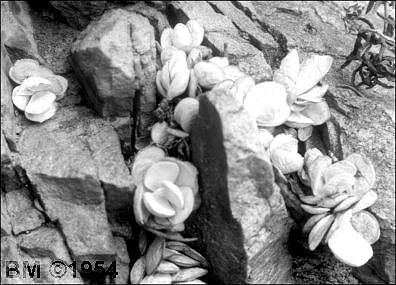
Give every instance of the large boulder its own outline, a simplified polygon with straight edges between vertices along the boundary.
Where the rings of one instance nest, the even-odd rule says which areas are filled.
[[[199,114],[192,128],[192,150],[193,162],[199,170],[202,202],[200,207],[189,223],[189,232],[200,237],[204,244],[199,247],[212,265],[214,281],[222,283],[291,283],[290,275],[291,259],[285,247],[291,223],[279,190],[275,185],[272,169],[264,150],[259,143],[257,127],[245,110],[234,98],[220,87],[213,90],[200,99]]]
[[[133,190],[128,170],[123,159],[117,134],[109,124],[102,120],[95,117],[89,109],[81,107],[61,108],[52,119],[40,125],[31,124],[25,128],[21,135],[18,146],[21,156],[21,162],[31,183],[41,200],[46,213],[51,221],[58,221],[74,259],[79,261],[88,260],[114,260],[115,252],[111,230],[108,220],[116,225],[121,221],[123,227],[130,231],[129,221],[133,211],[131,205]],[[105,196],[108,202],[105,203]]]
[[[127,9],[114,9],[106,12],[97,20],[93,22],[82,32],[73,45],[71,59],[72,65],[85,90],[88,100],[101,116],[122,117],[133,116],[136,133],[136,137],[148,137],[149,133],[148,128],[155,122],[152,113],[156,106],[156,86],[155,82],[156,72],[156,53],[154,29],[147,18]],[[142,72],[138,74],[137,69],[139,65]]]
[[[6,47],[10,54],[11,60],[13,61],[20,58],[34,58],[43,61],[39,54],[33,34],[33,29],[29,5],[24,1],[1,1],[1,43]]]
[[[174,17],[177,22],[185,23],[190,19],[196,20],[203,25],[205,32],[204,44],[213,49],[215,54],[223,53],[224,49],[224,43],[228,44],[228,50],[231,61],[258,81],[267,80],[272,79],[272,72],[261,50],[262,46],[257,47],[256,42],[267,42],[265,33],[259,34],[255,25],[250,25],[249,20],[237,11],[235,12],[232,5],[216,3],[214,0],[212,5],[206,2],[182,1],[171,1],[170,7]],[[242,37],[239,29],[248,35],[248,40]],[[273,40],[268,38],[268,44],[272,44]],[[218,13],[214,8],[221,12]]]

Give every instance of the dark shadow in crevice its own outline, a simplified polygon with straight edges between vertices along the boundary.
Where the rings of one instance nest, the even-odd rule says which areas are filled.
[[[200,193],[202,201],[200,207],[188,220],[186,230],[186,235],[197,237],[198,241],[191,245],[207,258],[212,267],[205,281],[215,284],[234,283],[244,283],[247,277],[247,258],[244,248],[244,238],[240,223],[234,219],[231,211],[227,175],[228,169],[221,120],[216,108],[210,103],[206,96],[202,96],[200,100],[200,107],[198,119],[194,121],[192,129],[192,160],[199,172]]]

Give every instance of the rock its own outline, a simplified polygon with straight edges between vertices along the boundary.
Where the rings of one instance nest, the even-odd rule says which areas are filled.
[[[274,186],[274,179],[272,168],[264,154],[264,150],[260,148],[257,127],[242,106],[231,96],[216,88],[200,99],[199,114],[192,128],[192,152],[193,162],[198,169],[200,177],[200,190],[202,202],[200,207],[188,223],[189,233],[194,236],[198,236],[205,244],[200,246],[201,252],[209,261],[212,267],[215,281],[221,283],[287,283],[291,281],[290,277],[291,259],[285,247],[291,222],[286,211],[285,205],[278,188]]]
[[[1,192],[1,237],[10,235],[11,233],[12,228],[11,227],[11,223],[7,208],[5,198],[5,193],[3,192]]]
[[[8,77],[8,73],[11,63],[8,54],[3,45],[1,47],[1,130],[3,134],[5,139],[10,143],[10,147],[14,149],[14,145],[16,138],[14,109],[11,96],[13,88],[10,81]]]
[[[21,234],[19,233],[30,231],[41,226],[44,222],[44,217],[33,205],[32,199],[28,189],[22,188],[17,190],[9,192],[5,194],[6,203],[8,214],[9,215],[13,234],[16,235]]]
[[[214,6],[218,5],[221,9],[219,8],[226,16],[215,11],[210,4],[206,2],[172,1],[170,6],[178,22],[186,23],[190,19],[195,19],[204,26],[205,32],[204,44],[213,49],[215,55],[224,52],[224,44],[227,43],[229,55],[232,63],[238,65],[240,69],[255,78],[256,81],[270,80],[272,76],[271,68],[266,61],[262,52],[255,45],[255,41],[247,40],[240,36],[238,27],[242,28],[242,21],[244,21],[240,13],[236,13],[232,7],[226,4],[213,4]],[[254,26],[247,31],[242,31],[250,35],[255,31]],[[235,21],[237,28],[233,23]]]
[[[149,137],[149,127],[155,122],[152,113],[156,106],[156,52],[154,30],[147,18],[126,9],[116,9],[105,12],[97,21],[91,23],[80,35],[73,45],[72,52],[72,66],[84,88],[89,102],[101,116],[121,117],[138,116],[138,120],[135,121],[137,137]],[[140,80],[135,69],[136,62],[141,64],[143,78]],[[131,139],[129,137],[121,139]]]
[[[107,5],[108,5],[107,1],[53,1],[49,1],[52,6],[63,16],[68,24],[73,27],[77,29],[83,29],[88,25],[91,20],[101,15],[105,10]]]
[[[37,46],[34,37],[29,5],[24,1],[5,1],[1,3],[1,41],[7,49],[13,62],[14,60],[22,58],[33,58],[42,61],[42,59],[38,52]]]
[[[11,269],[18,266],[18,270],[22,265],[22,260],[20,256],[20,252],[15,238],[11,235],[9,236],[1,237],[1,284],[26,284],[26,280],[19,273]],[[7,266],[9,270],[7,275]]]
[[[40,265],[40,277],[38,281],[41,283],[62,284],[82,284],[83,282],[77,270],[74,276],[73,267],[68,267],[64,275],[60,278],[53,275],[56,271],[50,265],[54,262],[61,262],[66,265],[70,265],[72,261],[62,236],[57,229],[49,227],[41,227],[27,234],[22,234],[18,236],[17,241],[21,256],[21,260],[30,262],[28,264],[33,264],[38,261]]]
[[[114,281],[115,284],[127,284],[129,280],[130,269],[129,267],[130,259],[128,253],[126,244],[124,239],[120,237],[115,237],[114,239],[117,257],[116,258],[116,265],[117,273],[118,273]]]
[[[22,165],[26,170],[27,175],[38,194],[48,217],[53,221],[58,221],[74,258],[81,261],[86,259],[110,261],[114,260],[115,253],[113,245],[113,240],[108,221],[113,222],[123,221],[125,227],[129,227],[133,211],[131,204],[133,192],[130,176],[122,157],[119,142],[116,133],[110,125],[104,121],[95,117],[87,108],[81,107],[60,108],[52,119],[40,125],[31,124],[22,132],[18,147],[21,154]],[[108,214],[106,216],[105,196],[107,208]]]
[[[352,49],[354,42],[354,36],[347,34],[345,30],[342,18],[344,11],[339,7],[330,1],[322,2],[291,1],[271,2],[249,1],[236,1],[236,5],[252,18],[256,20],[262,25],[263,29],[271,33],[274,37],[283,47],[288,49],[297,48],[309,52],[324,53],[339,56],[347,56]]]
[[[165,28],[170,27],[167,17],[162,13],[161,13],[159,8],[154,8],[149,6],[144,2],[149,2],[147,1],[142,1],[140,2],[139,2],[134,5],[129,5],[124,7],[124,9],[129,11],[134,12],[145,17],[149,20],[151,24],[154,28],[155,35],[155,39],[160,42],[160,37],[162,32]],[[154,2],[156,1],[151,1]],[[161,2],[163,1],[158,1]]]

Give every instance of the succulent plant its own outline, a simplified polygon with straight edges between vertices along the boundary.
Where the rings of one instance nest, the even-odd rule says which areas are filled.
[[[283,174],[287,174],[298,171],[303,168],[304,159],[298,152],[298,140],[287,134],[279,134],[274,137],[269,146],[269,150],[270,157],[272,164],[278,168]]]
[[[165,99],[170,100],[182,94],[187,89],[189,81],[190,75],[190,71],[187,65],[186,56],[185,52],[178,50],[173,52],[169,60],[165,62],[164,66],[157,72],[156,81],[157,88],[160,93]]]
[[[199,278],[207,274],[209,265],[206,259],[198,252],[183,242],[173,241],[166,241],[164,238],[156,237],[152,243],[147,249],[143,248],[141,252],[142,255],[134,264],[130,272],[130,284],[207,284],[198,279]]]
[[[137,186],[134,197],[134,208],[135,218],[138,224],[159,230],[184,231],[184,222],[198,205],[199,200],[198,193],[197,169],[189,162],[170,157],[166,157],[165,152],[160,148],[154,146],[150,146],[143,149],[136,155],[132,170],[133,183]]]
[[[297,50],[293,49],[285,57],[281,62],[280,68],[274,72],[274,81],[283,85],[287,92],[288,97],[287,101],[291,109],[291,113],[285,124],[290,127],[299,128],[307,127],[311,125],[320,125],[330,118],[330,112],[327,104],[323,98],[328,89],[328,85],[319,83],[320,81],[330,69],[333,60],[331,56],[313,55],[300,64]]]
[[[43,122],[51,118],[56,113],[57,107],[55,101],[63,98],[67,89],[68,82],[64,77],[54,74],[48,69],[38,64],[38,62],[30,59],[22,59],[16,61],[14,65],[10,68],[9,75],[14,82],[22,84],[13,88],[12,97],[13,104],[20,110],[24,112],[26,118],[32,121],[39,122]]]
[[[180,23],[176,24],[174,28],[167,28],[163,31],[161,35],[161,40],[160,38],[162,48],[167,48],[165,47],[173,46],[178,49],[182,49],[188,47],[194,48],[194,47],[198,46],[202,43],[204,34],[204,30],[202,25],[198,21],[194,20],[190,20],[185,24]]]
[[[312,195],[300,196],[301,206],[306,212],[312,215],[304,225],[303,232],[309,233],[309,249],[314,250],[322,241],[327,244],[337,259],[351,266],[360,266],[367,262],[373,255],[371,245],[379,239],[380,231],[379,225],[375,217],[365,210],[374,204],[377,199],[377,194],[371,189],[375,182],[375,172],[371,161],[359,154],[351,154],[343,160],[332,163],[331,158],[323,154],[317,149],[311,149],[305,153],[304,160],[305,164],[303,169],[299,172],[300,179],[312,188]]]

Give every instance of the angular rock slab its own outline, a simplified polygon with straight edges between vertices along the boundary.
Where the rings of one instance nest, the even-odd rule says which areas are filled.
[[[190,1],[171,1],[170,6],[178,22],[186,23],[190,19],[196,20],[203,25],[205,32],[204,44],[213,49],[215,54],[221,54],[224,50],[224,44],[227,43],[229,55],[232,63],[238,65],[242,70],[250,75],[258,81],[269,80],[273,77],[271,68],[266,61],[262,52],[249,41],[241,37],[237,27],[233,24],[233,20],[240,28],[241,21],[237,14],[233,14],[234,12],[225,6],[220,6],[223,11],[226,15],[216,12],[209,3],[202,1],[198,2]],[[229,16],[225,13],[230,13],[230,18],[226,16]],[[249,30],[250,34],[255,32]],[[221,4],[211,4],[215,6]]]
[[[39,54],[33,34],[33,27],[28,3],[24,1],[1,1],[1,41],[10,52],[10,56],[13,61],[17,59],[29,57],[30,58],[34,58],[43,61]]]
[[[204,244],[200,246],[203,254],[211,264],[216,282],[225,283],[290,283],[290,277],[291,259],[285,247],[291,223],[282,198],[279,189],[275,187],[272,169],[263,151],[260,147],[256,126],[245,110],[230,94],[217,90],[213,90],[200,99],[199,114],[193,125],[192,138],[192,150],[193,162],[199,170],[202,202],[200,207],[190,220],[189,227],[189,233],[200,237]]]
[[[129,173],[122,158],[119,142],[116,134],[112,127],[100,119],[94,117],[93,113],[82,107],[61,108],[52,119],[40,125],[32,124],[23,131],[18,145],[21,156],[22,165],[26,170],[27,175],[40,198],[47,215],[53,221],[58,221],[74,258],[78,260],[113,260],[115,255],[112,236],[105,207],[105,192],[109,203],[106,203],[110,221],[118,220],[119,215],[125,214],[124,221],[130,218],[133,212],[131,206],[133,189],[130,183]]]
[[[373,190],[377,192],[378,199],[369,211],[376,217],[380,225],[381,235],[379,241],[373,245],[374,257],[365,265],[356,269],[354,275],[361,281],[365,283],[395,283],[395,277],[395,154],[395,125],[388,113],[377,103],[357,96],[353,91],[332,88],[333,95],[339,106],[347,111],[348,118],[335,109],[332,110],[333,120],[327,123],[327,129],[326,134],[330,143],[329,148],[334,150],[336,156],[340,158],[345,157],[354,152],[361,153],[366,156],[372,161],[376,174],[376,181]]]
[[[156,54],[154,29],[150,24],[148,19],[136,13],[121,9],[116,9],[105,12],[100,18],[93,22],[79,35],[72,48],[72,65],[87,94],[88,99],[98,113],[103,116],[129,116],[134,109],[133,98],[142,84],[140,99],[141,112],[151,112],[155,107],[156,84],[155,86],[156,68],[155,64]],[[144,75],[143,81],[139,83],[134,65],[134,60],[140,60]]]

